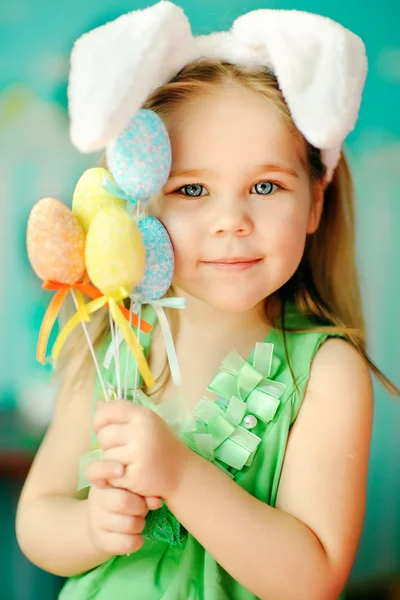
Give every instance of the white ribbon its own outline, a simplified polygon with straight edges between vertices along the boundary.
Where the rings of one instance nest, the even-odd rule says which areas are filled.
[[[149,300],[143,300],[137,295],[133,294],[131,298],[134,303],[131,311],[137,314],[141,304],[147,304],[151,305],[156,313],[164,340],[169,364],[171,372],[171,377],[175,386],[179,386],[182,382],[182,378],[178,360],[169,322],[165,313],[165,308],[184,309],[186,305],[186,299],[178,297],[169,297],[151,301]],[[111,343],[108,348],[103,363],[104,367],[108,370],[113,359],[115,359],[116,352],[114,344]],[[123,339],[120,331],[117,331],[115,343],[118,350]]]

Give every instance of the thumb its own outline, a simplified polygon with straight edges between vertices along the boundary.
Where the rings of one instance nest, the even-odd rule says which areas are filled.
[[[157,497],[146,497],[145,499],[147,506],[149,510],[156,510],[162,507],[163,502],[162,502],[161,498]]]

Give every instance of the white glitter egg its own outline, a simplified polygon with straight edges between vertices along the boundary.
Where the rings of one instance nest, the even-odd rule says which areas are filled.
[[[135,290],[144,300],[150,301],[157,300],[164,296],[171,284],[174,270],[174,254],[173,247],[168,232],[159,220],[151,216],[147,216],[138,222],[138,226],[142,236],[145,249],[145,270],[143,278]]]
[[[167,181],[171,170],[172,161],[170,140],[164,123],[156,113],[151,110],[141,109],[132,119],[116,140],[107,147],[107,159],[108,167],[120,189],[126,194],[133,205],[139,202],[146,202],[161,190]]]

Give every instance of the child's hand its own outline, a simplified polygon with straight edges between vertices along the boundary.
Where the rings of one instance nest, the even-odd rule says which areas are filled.
[[[127,400],[114,400],[110,402],[99,402],[97,406],[93,425],[99,443],[104,452],[104,458],[113,461],[118,461],[126,466],[124,475],[120,477],[110,477],[110,483],[115,487],[128,489],[143,496],[159,496],[166,500],[174,493],[178,486],[183,469],[188,463],[192,454],[185,444],[177,437],[163,420],[151,410],[138,406]]]
[[[141,534],[145,525],[145,517],[150,509],[156,509],[161,507],[162,503],[159,498],[145,498],[126,490],[114,488],[109,485],[108,479],[123,471],[123,467],[119,463],[103,460],[88,465],[86,469],[86,477],[92,485],[88,496],[89,510],[89,529],[91,541],[96,549],[116,555],[121,555],[138,551],[144,542]]]

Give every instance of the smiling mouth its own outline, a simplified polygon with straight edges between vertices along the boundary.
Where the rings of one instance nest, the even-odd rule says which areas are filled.
[[[200,261],[204,264],[213,268],[223,271],[244,271],[250,269],[260,263],[264,259],[260,258],[253,258],[235,257],[233,258],[221,258],[214,261]]]

